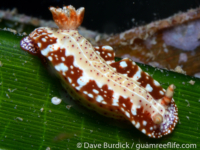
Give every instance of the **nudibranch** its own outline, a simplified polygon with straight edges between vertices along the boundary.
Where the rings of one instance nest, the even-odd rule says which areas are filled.
[[[80,7],[77,11],[72,5],[61,8],[57,8],[51,7],[49,8],[53,16],[54,21],[58,25],[59,29],[45,27],[41,27],[36,29],[28,36],[22,39],[20,44],[22,49],[34,55],[37,55],[43,59],[47,60],[60,78],[64,87],[69,93],[73,97],[85,106],[96,111],[97,112],[108,117],[129,120],[135,127],[148,136],[154,138],[159,138],[172,132],[174,129],[178,121],[178,110],[173,98],[173,95],[175,86],[172,84],[165,91],[158,82],[151,77],[148,73],[142,71],[140,67],[136,65],[136,63],[126,58],[118,62],[114,61],[115,54],[111,46],[103,46],[93,47],[90,42],[80,35],[77,30],[77,27],[82,23],[85,9]]]

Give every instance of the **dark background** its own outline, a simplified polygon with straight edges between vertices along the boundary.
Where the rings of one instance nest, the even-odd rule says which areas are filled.
[[[15,7],[17,8],[19,13],[24,13],[24,14],[48,20],[52,18],[51,14],[48,9],[49,6],[57,6],[62,7],[63,5],[67,5],[72,4],[75,8],[84,7],[86,10],[84,20],[82,25],[88,29],[106,33],[118,33],[131,28],[131,27],[140,25],[148,23],[152,21],[165,18],[170,16],[181,11],[185,11],[191,8],[199,7],[200,3],[200,0],[17,0],[13,1],[9,0],[0,0],[0,9],[11,9]]]

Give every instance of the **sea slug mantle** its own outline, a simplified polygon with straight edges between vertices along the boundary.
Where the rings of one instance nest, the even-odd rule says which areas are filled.
[[[72,5],[61,8],[57,8],[51,7],[49,8],[53,16],[54,21],[58,25],[59,29],[54,28],[42,27],[36,29],[28,36],[21,40],[21,47],[22,49],[47,60],[57,73],[60,78],[65,88],[71,96],[80,101],[83,105],[100,113],[106,116],[115,118],[128,119],[135,127],[148,136],[154,138],[159,138],[172,132],[178,121],[178,110],[173,98],[173,94],[175,86],[172,83],[165,91],[160,85],[160,84],[133,62],[126,58],[118,62],[114,61],[115,54],[111,46],[105,46],[93,47],[85,38],[80,35],[76,29],[82,22],[85,9],[80,7],[77,11]]]

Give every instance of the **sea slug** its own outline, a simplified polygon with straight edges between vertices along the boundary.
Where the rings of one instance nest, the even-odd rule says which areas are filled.
[[[85,106],[98,112],[99,113],[112,118],[128,119],[135,127],[148,136],[154,138],[159,138],[172,132],[178,120],[178,110],[173,98],[173,94],[175,86],[172,84],[168,87],[166,91],[162,88],[158,82],[156,81],[133,62],[129,59],[125,58],[118,62],[114,61],[115,54],[111,46],[105,46],[93,47],[90,42],[80,35],[77,30],[77,27],[82,23],[85,9],[80,7],[77,11],[72,5],[61,8],[57,8],[51,7],[49,8],[53,16],[55,22],[59,28],[40,27],[36,29],[28,36],[23,38],[20,43],[22,49],[34,55],[38,55],[43,60],[48,62],[55,70],[57,74],[61,79],[63,85],[70,95],[81,102]]]

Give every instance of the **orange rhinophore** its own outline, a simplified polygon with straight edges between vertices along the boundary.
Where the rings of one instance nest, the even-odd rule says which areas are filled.
[[[80,26],[83,20],[85,9],[86,8],[82,7],[77,10],[74,10],[76,9],[72,6],[70,5],[68,6],[64,6],[63,9],[59,8],[51,7],[48,9],[51,11],[53,18],[55,22],[61,30],[62,29],[66,30],[69,29],[75,29],[79,27],[77,26]]]
[[[173,97],[174,91],[175,86],[172,84],[167,88],[167,92],[166,90],[165,95],[163,98],[161,102],[161,104],[166,105],[170,104]]]

